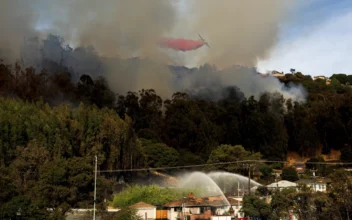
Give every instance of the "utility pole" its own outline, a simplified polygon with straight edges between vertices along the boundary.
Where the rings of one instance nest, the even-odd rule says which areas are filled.
[[[251,179],[250,172],[251,165],[249,163],[248,165],[248,195],[250,195],[250,183]]]
[[[95,154],[95,177],[94,192],[94,203],[93,216],[93,220],[97,219],[96,218],[95,214],[96,210],[95,205],[96,207],[96,189],[97,173],[97,157]]]

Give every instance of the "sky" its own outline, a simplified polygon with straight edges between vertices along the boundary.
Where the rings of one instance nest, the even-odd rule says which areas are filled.
[[[264,72],[272,70],[287,72],[292,68],[296,69],[304,74],[314,76],[321,75],[330,76],[335,73],[341,73],[352,74],[352,64],[350,55],[352,50],[352,0],[298,0],[302,2],[292,10],[289,20],[282,24],[278,43],[272,49],[270,53],[270,57],[264,60],[259,60],[257,66],[258,72]]]
[[[273,70],[288,72],[293,68],[307,75],[315,76],[320,75],[330,76],[335,73],[341,73],[352,74],[352,63],[349,57],[352,50],[352,0],[294,0],[299,3],[292,8],[288,20],[283,21],[281,25],[279,38],[277,44],[271,49],[269,57],[264,60],[258,60],[257,66],[258,72],[265,72]],[[50,19],[47,18],[54,17],[41,13],[46,19],[41,19],[48,23],[37,23],[43,29],[50,24]],[[180,11],[186,13],[186,0],[179,2]],[[49,11],[42,9],[47,9],[50,5],[43,4],[35,6],[43,11]],[[191,59],[198,52],[190,52],[187,58]],[[185,38],[190,36],[181,36]],[[199,53],[203,52],[200,49]]]

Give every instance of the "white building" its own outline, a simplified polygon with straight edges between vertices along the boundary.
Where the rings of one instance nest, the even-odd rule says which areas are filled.
[[[156,218],[156,206],[142,202],[140,202],[130,206],[131,207],[137,209],[137,213],[142,219],[153,220]]]
[[[325,76],[314,76],[313,79],[314,81],[318,79],[326,80],[329,78]]]
[[[331,181],[331,179],[327,178],[313,178],[311,179],[302,179],[295,182],[298,184],[305,184],[312,189],[313,192],[326,192],[328,188],[328,185]]]
[[[274,190],[279,189],[281,191],[282,189],[291,188],[297,188],[297,183],[288,181],[286,180],[280,180],[282,181],[275,182],[270,184],[266,186],[269,190]]]

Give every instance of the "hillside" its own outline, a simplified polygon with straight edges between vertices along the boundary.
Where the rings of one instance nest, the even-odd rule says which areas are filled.
[[[4,186],[0,195],[4,205],[0,205],[3,214],[15,212],[11,207],[15,206],[40,218],[49,214],[35,207],[51,207],[58,208],[54,215],[61,216],[68,207],[85,207],[93,205],[91,198],[93,178],[93,155],[98,154],[98,169],[102,171],[117,170],[125,170],[121,172],[101,172],[98,181],[98,199],[99,207],[105,205],[104,199],[110,199],[114,189],[119,189],[118,183],[120,179],[129,184],[140,182],[152,184],[159,173],[151,173],[146,170],[139,172],[129,172],[129,169],[141,168],[168,167],[229,161],[253,158],[281,161],[287,161],[292,153],[302,158],[313,158],[341,150],[340,161],[351,161],[352,129],[352,91],[333,78],[330,84],[299,73],[286,75],[280,78],[281,83],[303,85],[308,92],[306,102],[296,102],[285,98],[279,92],[263,93],[258,97],[247,96],[236,86],[219,88],[223,91],[222,95],[211,99],[205,96],[176,92],[168,99],[162,99],[153,88],[116,95],[109,87],[104,77],[93,78],[88,75],[80,75],[78,82],[72,80],[70,71],[59,70],[38,72],[30,68],[25,69],[15,68],[0,64],[0,90],[1,94],[0,129],[0,166],[2,175],[0,181]],[[210,166],[209,169],[224,170],[246,174],[243,168],[228,166]],[[206,71],[209,66],[193,70],[182,67],[171,67],[179,74],[190,74],[194,71]],[[173,174],[171,170],[163,170],[160,179]],[[274,168],[279,168],[280,164],[271,164]]]

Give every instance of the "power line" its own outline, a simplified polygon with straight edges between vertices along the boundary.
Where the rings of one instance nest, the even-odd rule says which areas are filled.
[[[290,162],[286,161],[278,161],[258,160],[244,160],[240,161],[222,162],[217,163],[203,164],[194,165],[176,166],[165,167],[149,168],[144,168],[126,169],[106,170],[100,170],[96,172],[105,173],[121,172],[136,171],[144,171],[163,170],[174,169],[187,168],[204,167],[206,166],[219,165],[247,163],[281,163],[285,164]],[[302,162],[298,162],[291,164],[293,165],[306,164],[311,164],[326,165],[330,164],[335,165],[352,165],[352,162]]]

